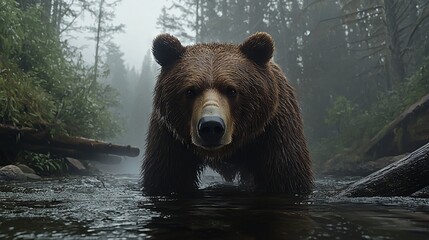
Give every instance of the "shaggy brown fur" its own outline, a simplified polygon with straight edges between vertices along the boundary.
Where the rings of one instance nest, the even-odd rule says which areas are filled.
[[[184,46],[173,36],[166,34],[159,35],[153,42],[153,53],[158,63],[162,66],[155,90],[154,102],[147,142],[146,152],[142,168],[142,183],[144,191],[150,194],[182,194],[191,192],[198,188],[199,175],[205,166],[210,166],[230,181],[237,173],[243,182],[252,185],[256,191],[277,192],[292,194],[308,193],[312,189],[313,181],[309,156],[304,136],[300,112],[293,89],[288,83],[281,69],[271,59],[275,48],[271,36],[265,33],[256,33],[239,45],[214,43]],[[205,149],[195,144],[192,139],[194,129],[192,117],[201,105],[195,103],[206,96],[208,91],[215,92],[224,107],[227,98],[228,110],[227,131],[232,137],[231,142],[216,149]],[[236,94],[231,95],[232,88]]]

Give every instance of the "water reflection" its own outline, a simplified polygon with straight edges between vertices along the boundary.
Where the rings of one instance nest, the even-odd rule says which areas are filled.
[[[313,223],[308,215],[308,207],[311,203],[305,198],[294,198],[278,195],[269,196],[240,191],[240,189],[225,186],[202,190],[201,196],[190,198],[151,198],[149,203],[143,203],[139,206],[160,214],[143,226],[147,231],[148,235],[163,239],[171,238],[173,232],[176,237],[182,239],[225,239],[234,238],[243,239],[254,238],[258,239],[262,238],[271,239],[281,238],[285,239],[292,236],[305,236],[312,227]]]
[[[351,180],[319,179],[314,193],[308,198],[291,197],[280,195],[260,195],[245,191],[234,185],[211,184],[207,178],[198,195],[186,198],[167,198],[142,196],[137,182],[138,176],[118,176],[106,175],[98,177],[86,177],[55,179],[33,182],[20,182],[0,184],[0,239],[58,239],[63,238],[76,239],[121,238],[142,239],[150,237],[156,239],[408,239],[429,239],[429,200],[425,198],[369,198],[337,199],[331,197]]]

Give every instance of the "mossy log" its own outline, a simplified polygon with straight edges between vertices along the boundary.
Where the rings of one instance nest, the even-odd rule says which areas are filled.
[[[72,156],[74,157],[79,156],[88,158],[90,156],[98,157],[98,154],[109,154],[121,156],[137,157],[140,152],[139,148],[128,145],[120,145],[94,140],[80,137],[62,136],[53,136],[47,131],[43,131],[31,128],[18,128],[11,126],[0,124],[0,147],[3,146],[13,147],[15,149],[26,150],[44,153],[48,152],[55,153],[66,156]]]
[[[429,142],[427,144],[398,161],[389,165],[386,167],[354,183],[340,193],[339,196],[355,197],[394,196],[408,196],[420,190],[429,185]]]

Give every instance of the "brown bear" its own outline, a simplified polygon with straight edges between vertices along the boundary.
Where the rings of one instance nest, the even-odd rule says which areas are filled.
[[[218,43],[202,44],[183,46],[177,38],[168,34],[162,34],[154,39],[152,51],[156,61],[162,66],[155,88],[153,108],[147,139],[146,151],[142,167],[142,179],[143,191],[149,194],[187,194],[198,188],[200,174],[206,166],[212,167],[228,180],[234,179],[237,174],[241,181],[257,191],[293,194],[306,194],[311,190],[313,183],[310,160],[304,136],[300,111],[294,91],[282,71],[273,61],[274,43],[272,37],[266,33],[255,33],[239,45]]]

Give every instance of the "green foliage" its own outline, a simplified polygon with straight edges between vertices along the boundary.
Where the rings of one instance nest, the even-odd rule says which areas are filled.
[[[355,106],[345,97],[344,96],[340,96],[335,99],[335,100],[332,107],[329,110],[326,119],[325,118],[326,123],[336,125],[337,127],[337,131],[341,132],[341,131],[344,126],[343,126],[346,122],[350,122],[350,120],[354,117],[353,115],[355,110]]]
[[[21,126],[43,128],[50,131],[51,135],[62,134],[101,139],[111,138],[121,131],[119,125],[111,110],[117,105],[117,92],[112,88],[97,82],[93,83],[94,75],[93,68],[87,67],[82,60],[79,53],[75,52],[65,43],[61,41],[58,32],[50,23],[43,20],[43,13],[38,4],[30,4],[26,7],[21,9],[15,0],[2,0],[0,4],[0,123]],[[64,173],[68,168],[63,159],[51,155],[28,153],[24,152],[22,159],[41,175],[48,175]]]
[[[38,174],[43,175],[50,175],[61,174],[67,171],[68,170],[68,166],[65,162],[65,158],[59,158],[52,156],[48,154],[40,154],[24,152],[22,158],[23,159],[25,164],[34,169]]]
[[[52,134],[64,134],[103,139],[111,137],[120,132],[119,124],[112,115],[110,109],[117,105],[117,95],[114,89],[96,82],[89,90],[93,78],[93,69],[86,66],[78,54],[72,51],[67,44],[61,42],[57,32],[50,24],[46,24],[41,18],[42,12],[37,6],[26,8],[25,10],[19,9],[15,1],[7,0],[0,3],[0,122],[20,126],[36,126],[40,124],[46,125],[53,130]]]
[[[53,110],[54,108],[54,104],[50,95],[45,92],[42,88],[33,83],[33,78],[25,74],[17,74],[8,72],[0,75],[0,122],[6,124],[25,126],[31,127],[37,124],[44,124],[52,121],[54,114]]]
[[[357,147],[368,141],[373,137],[387,124],[392,121],[408,107],[427,94],[429,94],[429,59],[427,59],[423,65],[418,71],[405,81],[397,86],[394,90],[380,93],[377,101],[367,109],[360,108],[345,97],[337,97],[328,112],[326,122],[331,125],[334,125],[336,130],[330,137],[323,139],[317,144],[312,145],[311,147],[314,158],[319,161],[326,160],[335,155],[347,149]]]
[[[23,41],[23,30],[20,25],[22,16],[22,12],[17,8],[17,3],[13,0],[2,0],[0,3],[0,71],[2,66],[2,58],[7,58],[20,50],[22,39]]]
[[[289,81],[297,90],[302,109],[306,134],[314,158],[326,160],[346,148],[353,148],[372,137],[387,123],[393,119],[410,104],[429,91],[428,85],[420,82],[428,77],[421,77],[422,70],[407,80],[417,69],[429,52],[429,24],[427,0],[414,0],[370,1],[358,0],[336,1],[321,0],[259,1],[209,1],[173,0],[163,9],[158,21],[159,27],[176,35],[185,42],[203,42],[207,41],[240,42],[248,35],[258,31],[267,31],[275,40],[276,46],[275,61],[284,70]]]

